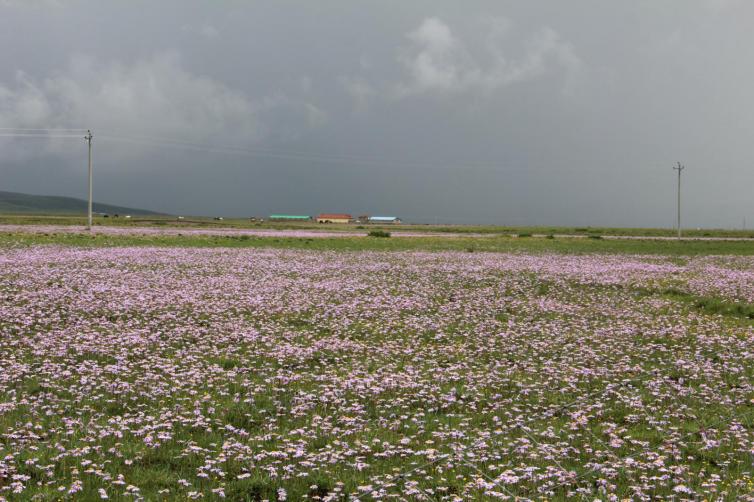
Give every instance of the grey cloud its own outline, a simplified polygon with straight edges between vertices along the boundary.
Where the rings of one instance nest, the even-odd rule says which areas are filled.
[[[453,92],[470,91],[474,92],[494,90],[512,84],[529,80],[545,74],[552,66],[561,68],[570,74],[579,70],[582,63],[570,44],[562,40],[556,31],[548,27],[540,28],[525,44],[525,53],[517,60],[509,58],[500,46],[506,40],[502,35],[507,33],[510,23],[507,19],[502,18],[488,24],[488,47],[492,60],[487,67],[480,66],[461,40],[455,35],[447,24],[438,18],[431,17],[424,20],[417,29],[407,34],[412,46],[404,50],[401,61],[409,75],[408,81],[396,85],[396,92],[400,97],[427,91]]]
[[[262,135],[255,104],[244,95],[208,77],[192,75],[181,66],[179,56],[174,53],[162,53],[148,59],[128,64],[112,62],[103,65],[81,56],[75,57],[67,68],[59,74],[40,79],[36,79],[22,72],[18,72],[14,88],[0,86],[0,123],[7,127],[86,127],[109,131],[137,131],[158,136],[180,137],[189,140],[204,140],[231,133],[243,139],[257,139]]]
[[[255,99],[212,78],[188,72],[182,64],[180,55],[175,52],[163,52],[130,64],[113,61],[103,64],[81,55],[75,56],[64,70],[46,78],[35,78],[19,70],[12,85],[0,85],[0,127],[42,128],[89,128],[109,140],[127,138],[127,142],[110,153],[131,158],[146,150],[152,150],[161,140],[226,145],[241,147],[255,145],[271,134],[294,137],[299,127],[318,128],[328,122],[327,112],[315,104],[297,97],[293,98],[281,92]],[[277,115],[287,115],[294,121],[298,118],[303,125],[285,131],[279,126],[272,132]],[[57,141],[44,144],[46,151],[66,152],[67,146]],[[304,80],[304,90],[312,85]]]
[[[377,95],[377,91],[364,79],[360,77],[339,76],[338,82],[353,101],[355,111],[360,112],[364,112],[368,109],[370,101]]]
[[[100,2],[92,0],[0,0],[0,47],[13,49],[0,51],[0,127],[91,127],[95,135],[95,192],[100,200],[187,214],[262,215],[272,211],[367,211],[397,214],[408,220],[502,223],[672,225],[675,214],[675,180],[670,165],[684,161],[684,217],[690,226],[740,226],[743,217],[754,223],[754,155],[750,146],[754,131],[754,73],[747,50],[754,45],[754,2],[727,0],[517,2],[510,0],[427,0],[371,2],[207,2],[199,0]],[[85,195],[85,147],[79,137],[52,141],[0,137],[0,189],[79,196]]]
[[[323,110],[317,106],[311,103],[305,103],[304,105],[306,112],[307,122],[310,127],[319,127],[323,126],[327,123],[328,119],[327,113]]]
[[[211,24],[203,24],[199,26],[195,26],[188,24],[182,26],[181,30],[185,33],[198,35],[206,39],[211,40],[217,38],[220,34],[219,30]]]
[[[713,11],[724,11],[740,7],[740,6],[746,2],[746,0],[703,0],[703,4],[708,8]]]

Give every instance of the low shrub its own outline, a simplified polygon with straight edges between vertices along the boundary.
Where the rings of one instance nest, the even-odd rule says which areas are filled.
[[[390,232],[385,231],[381,230],[373,230],[368,233],[368,236],[373,237],[383,238],[387,238],[391,237],[391,236]]]

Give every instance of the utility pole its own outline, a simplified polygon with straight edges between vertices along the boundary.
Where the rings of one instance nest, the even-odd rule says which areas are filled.
[[[673,170],[678,170],[677,198],[677,237],[680,241],[681,237],[681,172],[685,167],[679,161],[676,168],[674,165]]]
[[[90,130],[87,130],[87,134],[84,138],[88,144],[88,207],[87,228],[90,232],[92,229],[92,142],[93,136]]]

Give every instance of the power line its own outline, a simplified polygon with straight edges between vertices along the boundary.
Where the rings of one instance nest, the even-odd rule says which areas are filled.
[[[493,163],[483,164],[461,161],[455,163],[417,162],[397,161],[376,157],[334,154],[324,154],[291,150],[283,151],[260,147],[251,148],[226,145],[215,145],[154,136],[146,137],[125,135],[114,132],[110,134],[98,134],[99,140],[147,145],[154,147],[166,147],[201,152],[295,160],[324,164],[331,163],[405,169],[420,169],[438,171],[460,171],[465,170],[498,172],[502,170],[531,172],[536,171],[551,171],[552,167],[544,165],[523,165],[515,166]],[[0,127],[0,137],[63,138],[80,138],[75,134],[62,134],[69,131],[79,131],[86,133],[85,129],[72,129],[68,130],[48,128],[21,132],[3,133]]]
[[[0,130],[17,131],[86,131],[86,129],[74,128],[32,128],[10,127],[0,127]]]
[[[410,162],[397,162],[380,160],[376,158],[308,153],[292,151],[278,151],[260,148],[237,147],[226,145],[211,145],[161,138],[146,138],[100,134],[100,139],[150,145],[160,147],[169,147],[206,152],[256,156],[322,162],[345,163],[413,168],[437,168],[437,164]],[[459,165],[453,167],[460,168],[493,169],[500,167],[491,165]]]
[[[384,160],[374,157],[365,157],[333,155],[291,151],[278,151],[261,148],[253,148],[237,147],[226,145],[214,145],[195,143],[164,138],[151,138],[117,135],[99,134],[98,136],[101,140],[141,144],[157,147],[166,147],[211,153],[265,157],[323,163],[333,163],[413,169],[454,170],[475,170],[498,171],[503,167],[507,170],[515,169],[510,166],[457,163],[452,165],[424,162],[412,162]],[[546,166],[533,167],[529,165],[516,168],[522,171],[531,171],[535,169],[548,170]]]
[[[326,154],[288,150],[283,151],[260,147],[251,148],[228,145],[215,145],[154,136],[146,137],[126,135],[113,131],[109,134],[97,134],[100,140],[130,143],[161,147],[174,148],[201,152],[285,159],[321,163],[332,163],[394,168],[416,169],[451,170],[499,171],[503,168],[507,171],[515,170],[531,172],[536,170],[549,172],[550,166],[509,166],[505,166],[495,163],[483,164],[461,161],[454,163],[418,162],[397,161],[376,157],[335,154]],[[45,128],[30,129],[0,128],[0,137],[76,138],[81,136],[65,133],[70,132],[79,132],[86,133],[87,129],[67,129]],[[2,130],[15,132],[3,133]]]
[[[87,228],[92,231],[92,142],[93,136],[90,130],[78,129],[42,128],[0,128],[0,137],[25,138],[44,138],[48,139],[67,138],[81,138],[80,133],[85,131],[87,135],[83,138],[88,144],[88,197]]]
[[[52,134],[30,133],[8,133],[0,132],[0,137],[4,137],[21,138],[25,137],[34,138],[79,138],[81,134]]]
[[[225,145],[215,145],[190,142],[167,138],[153,137],[141,137],[113,134],[99,134],[98,138],[102,140],[149,145],[155,147],[168,147],[201,152],[264,157],[295,160],[322,163],[334,163],[412,169],[455,170],[478,170],[497,171],[504,166],[491,164],[487,165],[459,163],[453,165],[424,162],[410,162],[385,160],[373,157],[346,155],[321,154],[288,150],[280,151],[262,148],[250,148]],[[79,130],[48,129],[38,128],[24,133],[22,129],[0,128],[0,137],[19,138],[80,138],[79,134],[62,134],[66,132],[80,131],[86,133],[85,129]],[[518,169],[524,171],[531,171],[537,168],[529,165]],[[505,166],[506,170],[511,170],[512,166]],[[547,166],[541,166],[541,170],[547,170]],[[3,130],[17,132],[2,132]]]

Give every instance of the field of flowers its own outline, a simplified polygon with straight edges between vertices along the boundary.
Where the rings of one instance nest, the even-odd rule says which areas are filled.
[[[703,308],[713,298],[717,306],[754,304],[754,258],[524,254],[452,252],[347,252],[270,249],[30,246],[0,248],[0,500],[160,500],[164,499],[293,500],[754,500],[754,326],[744,310]]]

